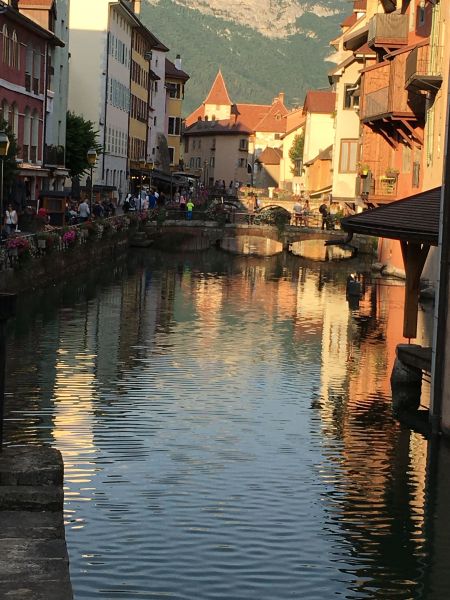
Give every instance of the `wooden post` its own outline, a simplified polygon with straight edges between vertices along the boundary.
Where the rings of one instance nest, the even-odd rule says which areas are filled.
[[[417,338],[417,329],[418,307],[420,288],[420,277],[431,245],[401,241],[401,246],[406,275],[403,336],[408,339]]]

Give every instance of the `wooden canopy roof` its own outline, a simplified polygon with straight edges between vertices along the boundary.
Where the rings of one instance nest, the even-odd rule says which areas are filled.
[[[408,242],[421,243],[434,246],[438,246],[441,187],[433,189],[387,205],[344,218],[341,223],[342,228],[346,231]]]

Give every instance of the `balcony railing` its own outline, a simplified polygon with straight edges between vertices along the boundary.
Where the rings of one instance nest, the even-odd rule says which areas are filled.
[[[357,182],[357,187],[359,184],[359,194],[370,202],[371,201],[377,202],[382,201],[394,201],[397,197],[397,191],[398,181],[397,176],[388,177],[386,174],[380,174],[379,168],[374,171],[369,171],[368,177],[363,177],[359,176]]]
[[[424,98],[418,94],[409,94],[404,84],[405,80],[406,52],[395,57],[392,61],[381,63],[379,67],[368,71],[364,73],[363,93],[360,111],[360,119],[367,121],[371,121],[382,118],[395,116],[401,118],[412,119],[424,115]]]
[[[64,167],[65,163],[65,150],[63,146],[45,145],[44,150],[44,161],[45,165],[50,166],[57,166]]]
[[[368,45],[374,47],[397,48],[408,44],[408,30],[409,26],[408,19],[408,15],[396,13],[384,14],[386,13],[380,13],[374,15],[369,22]]]
[[[426,44],[415,48],[410,52],[406,60],[405,81],[405,87],[410,90],[436,91],[440,88],[442,81],[442,47],[433,45]]]

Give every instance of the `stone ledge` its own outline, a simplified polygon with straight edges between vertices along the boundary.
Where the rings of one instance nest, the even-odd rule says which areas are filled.
[[[0,486],[0,511],[12,511],[16,510],[23,511],[63,511],[63,506],[64,496],[62,488],[58,486]]]
[[[36,486],[63,485],[63,475],[64,469],[62,457],[60,452],[52,448],[44,447],[17,447],[13,448],[5,448],[0,455],[0,486]]]
[[[62,513],[56,512],[29,512],[16,510],[14,511],[0,511],[0,540],[11,538],[16,538],[48,540],[65,540],[65,534],[63,518]],[[1,548],[3,543],[0,541]]]

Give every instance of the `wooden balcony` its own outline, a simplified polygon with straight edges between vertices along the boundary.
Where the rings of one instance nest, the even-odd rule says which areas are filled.
[[[379,204],[392,202],[397,199],[397,187],[398,181],[396,176],[389,177],[384,174],[379,174],[376,169],[375,172],[370,171],[368,177],[359,177],[360,187],[359,193],[366,202]]]
[[[396,56],[392,61],[382,63],[376,68],[366,71],[363,76],[363,92],[360,105],[360,117],[362,121],[368,122],[383,119],[398,119],[413,120],[423,117],[425,106],[423,97],[417,94],[410,94],[408,90],[404,88],[407,53]]]
[[[407,15],[396,13],[384,14],[386,13],[380,13],[374,15],[369,22],[368,43],[369,46],[375,48],[391,49],[400,48],[407,45],[408,41],[408,30],[409,24]]]
[[[411,91],[427,91],[436,93],[439,89],[442,83],[443,78],[442,73],[442,54],[443,48],[440,46],[431,46],[428,44],[415,47],[409,54],[406,61],[405,78],[405,88]]]

